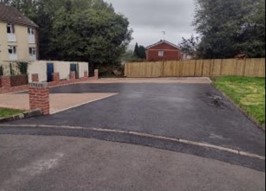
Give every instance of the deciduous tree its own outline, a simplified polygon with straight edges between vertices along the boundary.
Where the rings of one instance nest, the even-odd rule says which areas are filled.
[[[241,52],[245,53],[250,57],[265,57],[265,0],[222,0],[197,0],[197,5],[194,23],[197,31],[201,35],[201,40],[198,51],[203,58],[225,58],[232,57]]]

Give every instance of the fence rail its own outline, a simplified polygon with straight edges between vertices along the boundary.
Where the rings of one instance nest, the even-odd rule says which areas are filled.
[[[197,60],[175,61],[167,61],[151,62],[147,62],[127,63],[125,66],[125,76],[128,77],[182,77],[204,77],[227,76],[238,76],[261,77],[265,77],[265,58],[251,58],[247,59],[223,59]]]

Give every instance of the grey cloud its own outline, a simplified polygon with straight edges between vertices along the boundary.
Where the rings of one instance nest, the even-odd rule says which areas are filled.
[[[134,39],[133,43],[138,42],[141,44],[148,45],[157,41],[164,38],[176,44],[180,41],[183,36],[188,38],[191,34],[195,33],[191,24],[192,24],[194,11],[194,0],[106,0],[107,2],[112,3],[116,11],[124,15],[129,19],[130,25],[134,31],[133,35]],[[166,31],[166,35],[163,37],[162,33],[161,33],[162,30]]]

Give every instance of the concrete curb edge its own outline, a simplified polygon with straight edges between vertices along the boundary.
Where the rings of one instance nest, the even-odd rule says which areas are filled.
[[[7,117],[1,118],[0,119],[0,123],[3,122],[8,122],[21,119],[29,118],[37,116],[41,116],[42,114],[40,109],[36,109],[34,110],[26,111],[22,113]]]

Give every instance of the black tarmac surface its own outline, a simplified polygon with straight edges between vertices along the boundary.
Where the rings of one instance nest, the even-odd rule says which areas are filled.
[[[265,156],[265,133],[261,130],[251,121],[245,116],[228,100],[209,84],[81,84],[77,85],[61,87],[52,89],[50,93],[72,93],[107,92],[118,93],[118,95],[75,108],[53,115],[45,117],[40,117],[16,121],[8,124],[24,124],[66,126],[78,126],[88,128],[88,132],[78,132],[76,136],[91,137],[90,128],[99,128],[140,132],[168,137],[180,138],[193,141],[212,144],[223,147],[230,148],[256,154],[261,156]],[[199,155],[237,164],[264,171],[265,167],[265,161],[236,156],[231,156],[231,154],[196,148],[190,148],[180,145],[176,146],[171,143],[163,142],[158,142],[158,140],[137,140],[140,138],[128,137],[121,137],[117,138],[115,134],[93,136],[100,139],[145,145]],[[43,130],[27,128],[23,129],[15,128],[0,128],[0,133],[15,134],[45,134]],[[75,133],[68,130],[63,131],[59,130],[63,136],[75,136]],[[47,129],[46,135],[60,134],[53,130]]]

